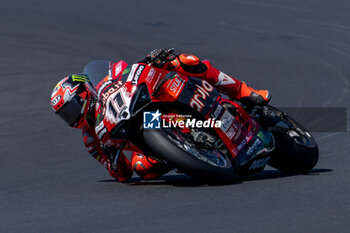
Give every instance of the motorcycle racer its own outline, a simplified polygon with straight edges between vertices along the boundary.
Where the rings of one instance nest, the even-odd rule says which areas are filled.
[[[156,179],[170,170],[168,166],[159,161],[144,155],[137,151],[132,152],[131,163],[123,152],[119,154],[115,163],[111,159],[116,152],[114,148],[109,146],[107,136],[105,138],[106,130],[99,118],[104,117],[104,112],[101,105],[91,93],[85,84],[90,79],[84,74],[74,74],[66,77],[57,84],[52,93],[51,98],[51,105],[55,113],[65,120],[69,125],[75,128],[81,128],[83,133],[84,143],[89,153],[104,166],[106,167],[110,175],[119,181],[125,182],[132,176],[133,170],[144,179]],[[173,50],[157,49],[147,55],[145,59],[138,63],[163,69],[165,73],[171,71],[206,80],[218,90],[233,99],[237,99],[247,105],[264,105],[268,103],[270,99],[270,93],[266,90],[256,90],[250,87],[245,83],[238,80],[214,68],[208,60],[202,61],[194,55],[186,54],[174,55]],[[100,96],[108,95],[108,90],[119,87],[121,81],[116,79],[118,75],[127,71],[128,66],[125,62],[121,61],[113,64],[111,77],[102,84],[95,87]]]

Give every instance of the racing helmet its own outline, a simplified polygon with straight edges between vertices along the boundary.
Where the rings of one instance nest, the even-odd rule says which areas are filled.
[[[64,78],[57,84],[53,90],[51,97],[51,106],[54,112],[58,115],[67,123],[72,127],[76,128],[80,128],[83,124],[91,103],[92,98],[91,94],[86,87],[84,83],[88,82],[88,77],[84,74],[74,74]]]

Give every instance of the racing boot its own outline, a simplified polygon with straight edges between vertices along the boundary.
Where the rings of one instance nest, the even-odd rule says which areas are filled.
[[[146,157],[146,156],[136,152],[134,152],[132,156],[132,166],[135,172],[142,178],[148,180],[152,179],[156,179],[163,175],[171,170],[169,167],[162,163],[150,158]]]
[[[265,105],[269,102],[270,98],[269,91],[265,90],[256,90],[249,86],[245,83],[238,80],[218,70],[212,66],[210,62],[206,60],[202,62],[196,56],[188,54],[180,54],[177,58],[171,61],[172,70],[186,75],[203,79],[207,81],[212,85],[216,87],[219,91],[233,99],[238,99],[243,103],[247,105]]]
[[[241,82],[240,90],[239,91],[235,98],[239,100],[244,104],[249,106],[250,105],[258,105],[262,106],[268,104],[268,103],[270,100],[271,96],[268,90],[258,90],[254,89],[246,84],[245,82]]]

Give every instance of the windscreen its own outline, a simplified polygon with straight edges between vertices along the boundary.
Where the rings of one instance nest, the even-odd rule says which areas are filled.
[[[96,61],[92,61],[85,66],[84,69],[84,73],[88,75],[89,79],[94,86],[95,88],[99,82],[108,75],[110,63],[110,61],[104,60],[94,60]]]

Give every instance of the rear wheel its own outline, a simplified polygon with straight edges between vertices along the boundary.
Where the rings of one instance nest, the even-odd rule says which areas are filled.
[[[316,164],[318,160],[319,153],[317,144],[312,135],[302,126],[296,121],[284,113],[275,108],[268,106],[270,113],[274,113],[275,117],[280,118],[280,126],[272,127],[269,131],[273,133],[275,140],[275,149],[272,153],[268,164],[273,167],[284,172],[291,173],[305,173],[312,169]],[[283,124],[288,127],[283,128]]]
[[[180,129],[174,128],[165,128],[157,130],[144,130],[143,135],[146,142],[151,149],[160,157],[187,174],[195,178],[213,181],[224,180],[231,180],[234,176],[234,168],[227,151],[221,142],[221,139],[208,132],[206,132],[202,129],[191,129],[191,133],[183,133]]]

